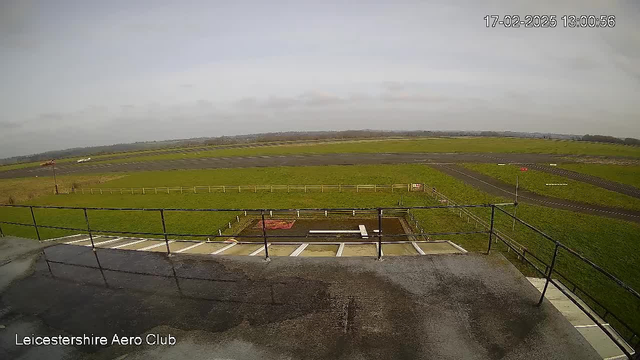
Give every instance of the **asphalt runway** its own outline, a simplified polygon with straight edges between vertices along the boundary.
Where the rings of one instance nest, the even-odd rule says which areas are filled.
[[[193,169],[238,168],[263,167],[296,166],[341,165],[398,164],[423,163],[427,164],[454,163],[491,163],[502,162],[516,164],[547,163],[562,163],[572,162],[570,158],[564,155],[536,154],[504,154],[482,153],[344,153],[342,154],[318,154],[296,155],[228,157],[193,158],[187,159],[135,162],[90,164],[64,163],[56,166],[56,174],[80,174],[164,170]],[[50,176],[51,172],[50,167],[36,167],[10,170],[0,172],[0,178],[11,178],[45,176]]]
[[[518,192],[518,202],[528,204],[539,205],[582,213],[618,219],[640,223],[640,211],[636,211],[611,207],[600,206],[563,199],[545,196],[525,190],[520,189]],[[467,184],[493,195],[505,197],[511,199],[515,199],[514,186],[491,177],[461,166],[455,165],[430,165],[435,169],[460,180]]]

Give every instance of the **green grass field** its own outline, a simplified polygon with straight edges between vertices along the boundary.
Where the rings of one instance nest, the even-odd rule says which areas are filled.
[[[571,141],[505,138],[430,138],[428,139],[417,139],[374,141],[346,142],[319,144],[302,144],[234,149],[203,150],[198,152],[178,153],[134,157],[125,159],[106,160],[98,162],[110,163],[135,162],[197,158],[265,155],[320,154],[343,153],[376,153],[387,152],[391,153],[424,152],[440,152],[519,153],[578,154],[640,157],[640,147]]]
[[[138,156],[121,159],[107,159],[115,154],[92,156],[93,161],[85,164],[106,163],[121,163],[125,162],[167,160],[208,157],[252,156],[257,155],[321,154],[342,153],[370,153],[389,152],[393,153],[420,152],[438,152],[519,153],[534,153],[582,155],[623,156],[640,158],[640,147],[577,141],[560,140],[506,138],[462,137],[464,138],[432,138],[377,140],[361,140],[315,143],[296,143],[284,145],[264,146],[258,146],[251,148],[230,149],[209,147],[199,147],[197,152],[173,153],[150,155],[144,155],[152,150],[130,152]],[[15,169],[38,165],[39,162],[0,166],[0,171]],[[75,157],[71,159],[61,159],[59,163],[75,161]],[[177,149],[167,149],[159,151],[174,151]]]
[[[411,182],[424,182],[461,203],[481,203],[502,202],[510,200],[491,196],[427,166],[417,165],[378,165],[374,166],[331,166],[284,168],[176,171],[131,173],[124,177],[99,185],[106,187],[120,187],[235,184],[330,184],[347,183],[381,184]],[[366,207],[395,206],[402,197],[405,205],[432,205],[437,203],[426,193],[277,193],[242,193],[118,195],[49,195],[27,202],[31,204],[89,207],[254,208]],[[518,216],[560,241],[583,254],[636,289],[640,289],[640,244],[637,240],[640,229],[639,224],[530,205],[519,205]],[[632,301],[609,282],[600,279],[589,269],[564,254],[558,260],[558,268],[605,304],[615,313],[627,316],[636,329],[640,329],[640,316]],[[162,232],[159,212],[117,212],[93,210],[89,212],[92,229],[100,230],[114,229],[133,232]],[[169,212],[166,216],[168,233],[190,233],[213,234],[235,218],[237,212],[219,213]],[[481,229],[454,210],[415,210],[415,216],[427,232],[472,231]],[[496,228],[506,233],[549,263],[554,246],[549,241],[519,225],[512,231],[512,220],[499,212],[496,218]],[[82,210],[35,209],[38,224],[82,228],[86,226]],[[450,239],[471,251],[483,251],[487,245],[487,234],[435,237]],[[6,221],[31,222],[31,216],[28,209],[0,208],[0,218]],[[3,225],[4,233],[34,238],[34,229],[12,225]],[[46,238],[67,235],[76,231],[41,229],[41,235]],[[485,208],[472,211],[485,219],[490,220],[490,210]]]
[[[569,170],[595,176],[605,179],[622,183],[640,188],[640,166],[620,165],[590,164],[561,164],[559,167]]]
[[[520,171],[520,166],[511,165],[499,166],[495,164],[465,164],[464,166],[512,185],[515,187],[516,183],[516,176],[518,176],[519,188],[528,190],[542,195],[571,200],[585,203],[615,207],[634,210],[640,210],[640,199],[608,190],[589,184],[569,179],[565,177],[534,170]],[[564,183],[569,184],[566,186],[547,186],[548,183]],[[640,172],[636,174],[640,176]]]

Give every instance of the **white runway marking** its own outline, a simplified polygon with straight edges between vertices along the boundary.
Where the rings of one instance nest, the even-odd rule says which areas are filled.
[[[345,243],[341,243],[336,254],[336,257],[341,257],[345,246]]]
[[[111,239],[111,240],[104,241],[97,243],[94,242],[94,246],[96,246],[109,243],[115,242],[122,239],[122,237],[118,237],[120,238]],[[91,246],[90,244],[88,245],[84,245],[87,246]],[[94,239],[95,241],[95,238]]]
[[[211,255],[216,255],[221,253],[236,245],[238,243],[233,243],[231,244],[226,246],[211,253]]]
[[[264,251],[265,247],[263,246],[261,247],[255,251],[248,255],[250,256],[254,256],[258,254],[263,251]],[[267,248],[270,247],[271,244],[267,244]]]
[[[419,247],[415,241],[411,242],[415,250],[421,255],[425,255],[424,251]]]
[[[290,254],[290,256],[295,257],[299,256],[306,248],[309,244],[307,243],[303,243],[305,244],[300,245],[294,252]]]
[[[65,242],[65,244],[72,244],[84,241],[90,240],[90,238],[88,237],[85,239],[75,240],[73,241]],[[94,241],[97,238],[99,237],[94,237]]]
[[[143,240],[138,240],[131,242],[123,244],[118,245],[111,248],[112,249],[116,249],[124,247],[131,245],[137,244],[148,240],[144,239],[141,239]]]
[[[138,251],[144,251],[148,250],[165,245],[166,245],[166,242],[161,242],[158,244],[156,244],[139,249],[136,250]],[[170,244],[176,241],[168,241],[169,245]]]
[[[195,244],[179,250],[177,251],[176,252],[176,253],[180,253],[185,252],[194,248],[200,246],[204,244],[204,242],[200,242],[200,243]]]

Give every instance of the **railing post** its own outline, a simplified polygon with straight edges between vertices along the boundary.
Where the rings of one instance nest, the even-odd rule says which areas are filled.
[[[85,208],[83,208],[85,220],[87,225],[87,229],[89,234],[92,247],[92,250],[95,251],[95,245],[93,239],[92,233],[88,217],[87,209]]]
[[[268,246],[266,230],[266,226],[265,219],[264,210],[261,210],[262,228],[263,238],[264,242],[265,254],[265,260],[268,261],[269,261]]]
[[[30,206],[30,211],[31,213],[34,226],[37,236],[38,240],[40,241],[41,239],[38,228],[36,221],[35,214],[34,216],[33,206]]]
[[[545,285],[542,292],[540,299],[537,305],[537,307],[541,305],[544,299],[545,294],[552,275],[559,248],[559,245],[556,241],[554,252],[548,273],[547,273]]]
[[[494,230],[494,223],[495,209],[495,205],[491,205],[491,213],[490,228],[489,237],[487,254],[489,254],[491,249],[492,241],[492,237]]]
[[[377,233],[378,239],[378,260],[381,260],[382,254],[382,241],[381,243],[382,237],[382,209],[378,208],[378,235]]]
[[[166,232],[166,227],[164,215],[164,209],[160,209],[161,218],[162,222],[163,232],[168,255],[171,256],[170,247],[169,247],[167,231]]]

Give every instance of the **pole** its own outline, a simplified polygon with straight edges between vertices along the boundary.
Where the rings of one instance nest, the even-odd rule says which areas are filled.
[[[382,254],[382,241],[381,243],[382,235],[382,211],[379,207],[378,210],[378,234],[377,232],[378,240],[378,260],[381,260]]]
[[[264,241],[265,255],[265,260],[267,261],[271,260],[269,259],[268,248],[267,238],[266,229],[266,225],[265,221],[264,210],[261,210],[262,228],[263,237]]]
[[[513,215],[514,219],[513,220],[512,230],[514,231],[515,230],[515,226],[516,220],[515,220],[517,208],[518,198],[519,179],[519,177],[517,174],[516,179],[515,198],[514,214]]]
[[[55,189],[55,194],[57,195],[59,194],[58,189],[57,181],[56,177],[55,166],[55,161],[54,159],[53,166],[53,173]]]
[[[162,222],[163,232],[168,255],[171,256],[170,248],[169,246],[168,239],[165,222],[164,213],[164,209],[160,209],[161,218]]]
[[[89,234],[92,247],[92,251],[96,251],[91,230],[89,221],[88,216],[87,209],[85,208],[83,209],[87,227],[87,229]]]
[[[488,247],[487,254],[489,254],[491,249],[492,239],[492,237],[494,229],[494,221],[495,209],[495,205],[491,205],[492,210],[491,212],[490,229]]]
[[[550,266],[549,271],[547,275],[545,285],[542,292],[540,299],[537,305],[538,306],[540,306],[543,302],[546,291],[552,275],[553,270],[557,256],[559,248],[559,245],[556,241],[554,252]]]
[[[30,211],[31,213],[34,226],[37,236],[38,240],[40,241],[41,239],[38,228],[36,221],[36,219],[34,213],[33,208],[34,207],[30,206]]]

